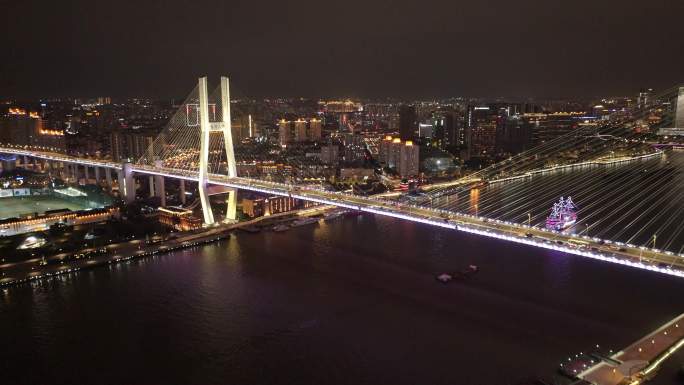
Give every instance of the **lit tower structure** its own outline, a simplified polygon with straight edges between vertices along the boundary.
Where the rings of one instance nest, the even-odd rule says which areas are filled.
[[[207,84],[207,78],[203,77],[199,79],[200,136],[199,181],[199,192],[203,215],[205,225],[211,225],[215,223],[213,212],[211,208],[207,188],[209,173],[209,158],[210,132],[219,132],[223,133],[226,154],[227,166],[227,173],[229,177],[236,177],[237,175],[231,127],[230,100],[229,89],[229,81],[227,77],[221,77],[221,96],[222,120],[219,122],[210,122],[209,117],[209,108]],[[236,220],[237,191],[234,189],[228,189],[226,220]]]

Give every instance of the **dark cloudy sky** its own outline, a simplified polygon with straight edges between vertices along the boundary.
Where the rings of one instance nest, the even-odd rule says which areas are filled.
[[[563,96],[628,94],[643,86],[662,88],[684,81],[684,0],[508,0],[446,1],[422,0],[252,1],[184,0],[71,0],[0,0],[0,91],[0,97],[83,96],[182,96],[193,87],[196,76],[229,74],[239,94],[258,96],[388,96],[411,97],[462,95],[485,96]]]

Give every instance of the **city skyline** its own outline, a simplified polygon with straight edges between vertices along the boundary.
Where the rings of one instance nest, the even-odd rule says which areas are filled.
[[[684,303],[676,298],[684,283],[684,48],[678,40],[684,7],[682,0],[615,0],[593,1],[504,0],[246,1],[201,0],[1,2],[0,67],[0,330],[2,378],[9,384],[309,384],[664,385],[684,382]]]
[[[69,8],[57,3],[6,3],[7,41],[1,42],[6,56],[0,64],[0,73],[11,74],[0,79],[0,96],[11,98],[27,98],[90,95],[132,96],[170,98],[182,95],[191,83],[177,81],[199,75],[232,74],[236,96],[304,96],[373,98],[383,97],[416,98],[456,96],[565,97],[585,97],[632,94],[640,88],[661,88],[681,79],[677,66],[684,58],[684,50],[657,36],[675,36],[681,3],[666,0],[657,2],[615,1],[551,5],[541,1],[469,3],[438,2],[415,4],[410,2],[350,3],[327,5],[324,12],[317,3],[251,5],[245,1],[229,4],[210,0],[189,8],[185,3],[93,3],[77,0]],[[21,28],[22,14],[32,16],[32,29]]]

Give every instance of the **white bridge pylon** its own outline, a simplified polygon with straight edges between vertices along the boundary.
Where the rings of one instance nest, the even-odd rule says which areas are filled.
[[[199,177],[199,193],[203,216],[205,225],[213,225],[215,221],[209,198],[207,187],[209,180],[209,159],[210,137],[212,132],[218,132],[223,133],[227,164],[227,175],[232,178],[237,176],[234,150],[232,136],[230,105],[229,82],[228,77],[221,77],[221,104],[222,118],[220,122],[210,122],[209,115],[209,98],[206,77],[201,77],[198,83],[199,98],[200,132]],[[231,221],[236,220],[237,198],[237,189],[228,189],[226,220]]]

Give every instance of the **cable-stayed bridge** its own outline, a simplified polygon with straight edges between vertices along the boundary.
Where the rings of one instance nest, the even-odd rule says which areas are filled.
[[[209,197],[213,192],[227,193],[226,219],[235,220],[236,191],[240,189],[307,200],[511,241],[684,277],[684,258],[680,234],[684,225],[684,207],[681,203],[681,169],[678,162],[670,162],[668,153],[649,142],[639,126],[656,111],[663,127],[675,127],[678,115],[679,87],[671,89],[656,96],[651,106],[629,117],[614,119],[598,125],[581,126],[570,133],[456,181],[428,187],[418,196],[405,195],[398,198],[363,196],[325,190],[317,186],[303,185],[292,179],[280,181],[238,176],[231,132],[231,108],[228,79],[223,77],[215,93],[208,93],[206,77],[202,79],[144,155],[134,163],[119,163],[102,160],[76,158],[39,149],[0,146],[0,152],[46,161],[64,168],[84,167],[86,178],[90,167],[98,175],[102,169],[110,185],[112,172],[116,173],[120,195],[129,203],[135,199],[135,175],[148,176],[157,196],[164,198],[164,178],[178,179],[184,192],[184,182],[197,183],[204,222],[211,226],[215,221]],[[543,221],[555,199],[572,194],[579,206],[578,232],[545,229]],[[667,247],[658,248],[657,236],[667,242]],[[290,166],[305,170],[305,166],[294,163]],[[660,233],[650,233],[651,226]]]

